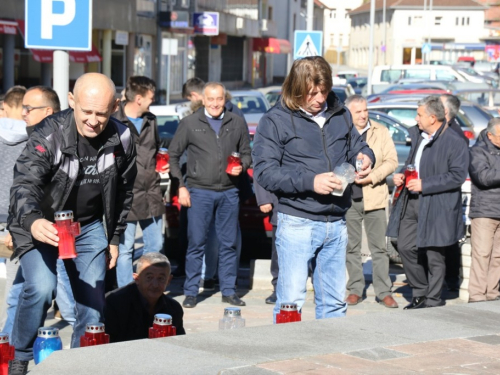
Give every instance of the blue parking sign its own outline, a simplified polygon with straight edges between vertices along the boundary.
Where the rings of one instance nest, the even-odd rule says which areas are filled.
[[[25,18],[26,22],[25,37],[25,44],[26,48],[44,49],[55,49],[85,51],[90,51],[92,47],[91,39],[92,27],[92,0],[25,0]]]

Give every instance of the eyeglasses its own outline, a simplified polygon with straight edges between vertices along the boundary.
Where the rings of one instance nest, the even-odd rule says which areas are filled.
[[[48,108],[47,107],[49,106],[44,106],[34,107],[22,105],[22,111],[26,112],[26,114],[28,114],[32,111],[38,109]]]

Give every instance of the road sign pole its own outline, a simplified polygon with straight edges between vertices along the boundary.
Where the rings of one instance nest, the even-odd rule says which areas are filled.
[[[53,52],[53,73],[54,89],[58,95],[60,101],[61,111],[68,108],[69,77],[69,54],[67,51],[57,50]]]
[[[166,87],[166,105],[169,105],[170,103],[170,73],[171,57],[170,52],[167,56],[167,65],[166,72],[167,70]]]
[[[313,29],[314,8],[314,0],[308,0],[307,5],[307,23],[306,27],[308,31],[312,31]]]
[[[367,95],[372,95],[372,80],[373,64],[374,30],[375,8],[375,0],[371,0],[370,13],[370,28],[369,51],[368,71],[367,88]]]

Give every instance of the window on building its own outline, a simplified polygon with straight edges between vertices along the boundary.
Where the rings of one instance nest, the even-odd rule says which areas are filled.
[[[294,12],[293,17],[293,30],[294,30],[298,29],[296,27],[296,15]]]
[[[270,6],[268,9],[268,20],[273,20],[273,7]]]
[[[466,25],[469,25],[470,18],[468,16],[466,19]]]
[[[442,17],[438,16],[440,17],[435,17],[434,24],[437,25],[441,25],[442,23]]]
[[[454,25],[458,26],[459,24],[459,17],[456,17],[456,24]]]
[[[412,18],[410,15],[408,18],[408,25],[411,26],[412,22]]]
[[[352,10],[350,9],[345,9],[345,18],[349,18],[349,12]]]
[[[330,18],[331,18],[335,19],[336,17],[336,9],[332,9],[330,12]]]

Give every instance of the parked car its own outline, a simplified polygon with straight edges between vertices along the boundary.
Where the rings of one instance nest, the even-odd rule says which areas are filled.
[[[255,90],[242,90],[240,91],[231,91],[232,100],[231,100],[232,104],[238,107],[242,111],[249,126],[252,125],[258,125],[260,118],[270,109],[270,105],[262,92]]]
[[[358,72],[353,70],[344,70],[346,71],[341,71],[337,72],[336,77],[341,78],[339,79],[344,79],[348,80],[353,78],[357,78],[358,76]]]
[[[368,78],[366,77],[358,77],[354,78],[351,78],[347,80],[347,83],[350,84],[353,89],[354,89],[355,93],[361,95],[362,93],[363,88],[366,86]]]
[[[482,90],[458,90],[454,92],[454,94],[475,104],[483,109],[483,113],[486,112],[495,117],[499,117],[500,101],[500,90],[496,89],[484,89]],[[474,126],[476,130],[476,133],[484,128],[485,126],[474,123]]]
[[[190,114],[191,114],[190,101],[177,104],[169,105],[158,105],[150,106],[150,112],[154,114],[157,118],[158,129],[162,147],[168,148],[169,145],[177,129],[180,120]]]
[[[397,120],[383,112],[375,111],[369,111],[369,116],[370,120],[375,121],[387,127],[394,143],[396,148],[398,160],[398,167],[395,172],[400,171],[408,157],[410,149],[411,141],[407,128]],[[393,175],[392,173],[386,180],[390,191],[394,188]]]
[[[413,97],[403,97],[398,101],[381,101],[373,103],[368,103],[368,109],[383,112],[397,119],[402,124],[408,127],[416,125],[415,119],[418,106],[418,98]],[[466,115],[462,108],[457,115],[457,120],[459,123],[466,136],[470,141],[469,145],[473,145],[475,143],[476,137],[473,125]],[[404,101],[405,98],[408,101]]]
[[[333,87],[331,89],[342,102],[345,102],[346,99],[356,93],[350,84],[345,84],[347,85],[337,85]]]
[[[265,95],[266,99],[268,100],[269,104],[271,107],[275,105],[278,99],[280,98],[282,90],[281,89],[268,91]]]

